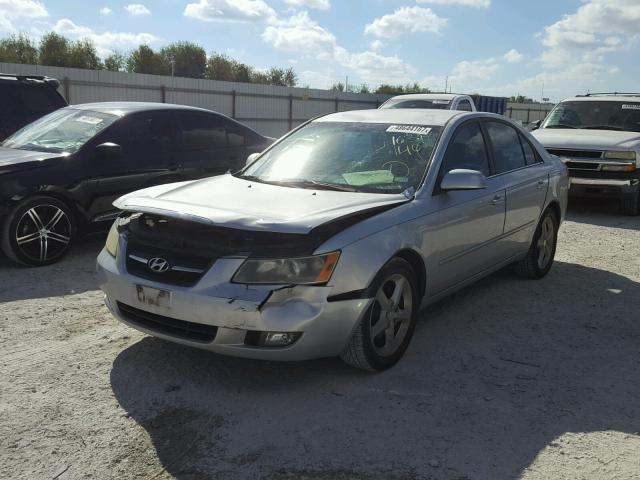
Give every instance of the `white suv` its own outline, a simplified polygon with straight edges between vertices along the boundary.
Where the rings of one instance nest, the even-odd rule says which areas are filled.
[[[470,96],[458,94],[406,94],[393,97],[388,100],[378,108],[382,109],[413,108],[440,109],[447,110],[472,111],[477,111],[474,101]]]
[[[591,94],[564,100],[555,107],[541,125],[533,134],[549,153],[559,156],[568,167],[571,183],[570,196],[610,196],[620,198],[623,213],[629,215],[638,215],[640,211],[640,94],[613,94]]]

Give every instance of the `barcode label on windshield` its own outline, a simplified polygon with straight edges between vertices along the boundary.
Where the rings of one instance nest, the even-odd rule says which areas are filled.
[[[426,135],[430,133],[432,129],[429,127],[420,126],[412,125],[390,125],[386,131],[390,133],[404,133],[422,135]]]
[[[640,110],[640,104],[623,104],[622,107],[622,109],[635,109]]]

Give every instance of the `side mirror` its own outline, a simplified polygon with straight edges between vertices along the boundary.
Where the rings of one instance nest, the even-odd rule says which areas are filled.
[[[528,126],[529,131],[533,131],[539,129],[541,124],[541,122],[540,120],[536,120],[536,121],[530,123]]]
[[[461,169],[455,169],[448,172],[441,181],[440,189],[443,191],[474,190],[483,189],[487,187],[486,178],[481,172],[475,170]]]
[[[248,156],[246,161],[245,166],[246,167],[250,165],[255,162],[260,155],[260,153],[254,153]]]
[[[101,159],[109,160],[119,158],[122,154],[122,147],[119,145],[111,142],[107,142],[97,145],[95,148],[95,152],[97,157]]]

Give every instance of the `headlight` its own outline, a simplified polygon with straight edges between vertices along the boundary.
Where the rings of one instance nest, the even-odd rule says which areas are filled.
[[[340,254],[339,250],[327,254],[301,258],[279,259],[246,260],[238,270],[232,279],[234,283],[257,284],[322,284],[328,282],[337,264]]]
[[[107,239],[105,244],[105,248],[109,254],[110,254],[114,257],[117,257],[119,239],[118,224],[118,219],[112,225],[108,234]]]
[[[604,158],[608,159],[625,160],[636,160],[636,153],[633,151],[606,151],[604,154]]]

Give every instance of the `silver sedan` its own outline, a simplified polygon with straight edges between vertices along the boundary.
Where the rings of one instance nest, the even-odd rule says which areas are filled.
[[[260,155],[250,157],[247,166],[238,173],[190,182],[152,187],[121,197],[114,205],[124,212],[113,226],[98,260],[98,271],[107,306],[123,323],[157,337],[223,354],[270,360],[300,360],[339,355],[349,364],[372,371],[388,369],[400,359],[409,345],[420,309],[502,267],[511,266],[517,274],[538,280],[552,268],[558,231],[566,211],[568,180],[566,168],[522,128],[499,115],[420,109],[352,111],[328,115],[309,122],[279,140]]]

